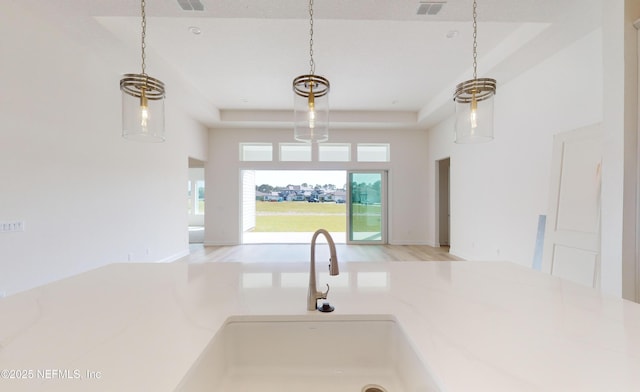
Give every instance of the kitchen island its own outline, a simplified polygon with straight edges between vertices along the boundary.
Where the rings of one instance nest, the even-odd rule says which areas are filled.
[[[340,276],[318,275],[319,288],[330,283],[329,299],[337,310],[321,315],[328,318],[344,315],[393,315],[444,391],[640,391],[640,305],[601,294],[593,290],[507,262],[349,262],[340,264]],[[246,315],[307,315],[306,304],[309,262],[292,263],[113,264],[0,300],[0,391],[173,391],[229,316]]]

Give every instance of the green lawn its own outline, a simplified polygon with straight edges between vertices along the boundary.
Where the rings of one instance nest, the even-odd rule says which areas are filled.
[[[352,213],[353,217],[352,228],[353,232],[381,232],[381,219],[380,217],[381,209],[380,205],[369,205],[355,204],[351,206],[353,210]]]
[[[346,232],[346,204],[339,204],[330,202],[324,203],[292,202],[270,202],[256,201],[256,223],[255,232],[313,232],[321,227],[331,232]],[[355,231],[368,232],[380,231],[380,205],[353,205],[354,213],[353,224]]]
[[[256,221],[256,226],[253,232],[313,232],[320,228],[323,228],[331,232],[346,232],[346,218],[342,216],[308,215],[293,215],[289,216],[279,215],[273,215],[271,216],[257,216]]]
[[[319,203],[311,203],[304,201],[265,202],[263,201],[256,201],[256,211],[259,216],[262,213],[290,213],[313,214],[341,214],[343,217],[346,213],[346,204],[338,204],[333,202]]]
[[[289,202],[270,202],[256,201],[256,223],[255,232],[313,232],[319,228],[323,228],[331,232],[346,232],[346,205],[328,202],[327,203]]]

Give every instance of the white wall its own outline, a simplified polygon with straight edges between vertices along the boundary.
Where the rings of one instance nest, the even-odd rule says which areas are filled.
[[[92,52],[90,47],[80,45],[50,22],[7,2],[0,7],[0,35],[4,37],[0,52],[2,67],[0,77],[0,221],[21,220],[26,221],[26,232],[0,233],[0,292],[13,293],[110,263],[126,261],[149,261],[170,260],[188,251],[186,201],[187,155],[206,160],[206,150],[193,146],[206,145],[206,130],[182,114],[171,98],[167,98],[167,142],[160,144],[143,144],[125,141],[120,135],[120,94],[118,84],[122,72],[109,64],[108,56]]]
[[[532,265],[537,228],[538,216],[547,212],[550,167],[553,135],[602,121],[602,32],[598,29],[504,85],[499,82],[495,102],[495,140],[487,144],[457,145],[453,143],[454,118],[447,119],[428,132],[428,163],[427,168],[429,217],[435,214],[435,184],[436,160],[451,156],[451,252],[464,258],[475,260],[509,260],[528,266]],[[429,242],[436,243],[434,219],[429,219],[428,234]]]
[[[402,130],[330,130],[329,142],[336,143],[349,142],[354,143],[391,143],[391,163],[319,162],[314,158],[313,162],[277,162],[277,150],[279,142],[293,142],[293,129],[259,129],[255,130],[239,129],[216,129],[209,132],[209,160],[206,167],[207,205],[205,243],[213,245],[236,244],[240,243],[240,196],[241,192],[240,169],[295,169],[306,170],[315,169],[338,170],[361,169],[380,169],[389,170],[389,244],[426,244],[427,220],[428,213],[425,201],[428,185],[424,180],[425,176],[424,169],[427,165],[426,152],[426,135],[424,131]],[[274,142],[274,162],[239,162],[239,146],[239,142]]]

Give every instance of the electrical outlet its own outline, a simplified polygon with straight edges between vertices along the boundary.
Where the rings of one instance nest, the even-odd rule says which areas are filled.
[[[25,231],[25,222],[23,221],[3,221],[5,222],[0,222],[0,232],[21,232]]]
[[[6,292],[4,291],[0,291],[0,298],[2,298],[6,297]]]

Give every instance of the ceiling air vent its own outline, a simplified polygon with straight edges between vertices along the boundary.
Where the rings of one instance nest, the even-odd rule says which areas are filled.
[[[204,6],[201,2],[200,0],[177,0],[178,3],[183,10],[188,11],[204,11]]]
[[[418,8],[417,11],[417,15],[435,15],[439,13],[443,6],[446,2],[445,1],[442,1],[438,2],[419,2]]]

